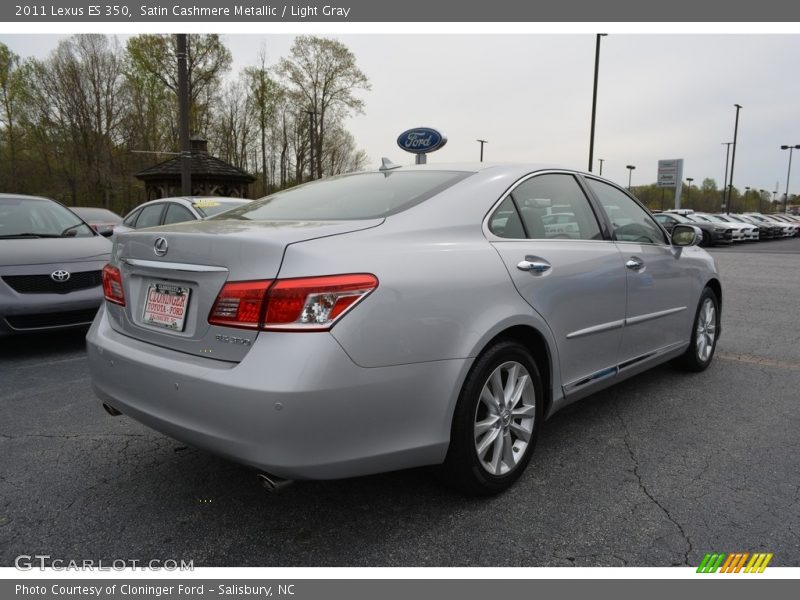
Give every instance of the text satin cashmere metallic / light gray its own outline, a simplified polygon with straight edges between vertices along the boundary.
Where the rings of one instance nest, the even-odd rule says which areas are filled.
[[[609,184],[588,174],[528,165],[425,165],[381,173],[380,178],[412,177],[414,173],[442,171],[458,175],[446,188],[401,210],[361,218],[273,220],[213,219],[120,234],[111,261],[119,271],[125,306],[107,300],[87,335],[89,362],[95,391],[104,403],[170,436],[284,478],[339,478],[445,462],[454,432],[458,402],[469,402],[475,370],[496,367],[480,362],[494,347],[502,355],[496,364],[525,366],[524,372],[539,370],[541,390],[525,414],[546,418],[570,402],[662,362],[691,352],[694,336],[706,335],[713,351],[721,301],[718,272],[711,257],[696,245],[673,246],[664,230],[654,225],[664,241],[624,240],[625,222],[592,186]],[[322,331],[256,330],[208,323],[225,282],[280,281],[339,274],[371,274],[378,284]],[[525,215],[532,206],[543,213],[575,214],[582,210],[597,222],[575,224],[598,232],[589,239],[544,231],[537,236],[529,224],[518,238],[510,234],[509,220],[518,218],[513,206]],[[182,332],[144,322],[145,297],[157,282],[190,289]],[[532,434],[515,430],[514,413],[491,410],[488,418],[515,449],[498,442],[497,475],[513,471],[518,441]],[[560,198],[530,198],[519,192],[513,204],[503,202],[542,175],[559,175],[577,191],[568,210]],[[699,305],[707,288],[715,291],[714,312],[699,318]],[[153,244],[162,236],[169,243],[166,256],[156,256]],[[476,422],[476,464],[485,450],[477,442],[484,426]],[[296,189],[314,186],[342,185],[336,177]],[[467,407],[465,420],[471,423],[481,411]],[[506,349],[501,340],[512,341],[523,350]],[[487,374],[485,389],[498,391]],[[351,177],[377,177],[377,172]],[[482,466],[492,474],[488,458]]]

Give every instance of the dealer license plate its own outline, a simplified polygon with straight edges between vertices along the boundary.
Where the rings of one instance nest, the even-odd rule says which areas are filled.
[[[185,326],[185,317],[191,288],[172,284],[160,283],[151,283],[148,287],[142,320],[147,324],[164,328],[175,331],[183,331]]]

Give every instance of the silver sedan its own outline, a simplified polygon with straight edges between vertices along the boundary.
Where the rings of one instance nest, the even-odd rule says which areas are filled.
[[[342,478],[443,462],[448,477],[468,493],[493,494],[511,486],[529,462],[542,421],[570,403],[670,359],[698,372],[710,365],[720,332],[721,284],[713,259],[697,245],[703,234],[693,225],[675,225],[671,238],[640,203],[619,186],[590,174],[536,166],[434,165],[395,168],[332,177],[269,196],[215,218],[119,235],[105,275],[106,302],[87,336],[94,389],[110,414],[123,413],[180,440],[255,467],[273,485],[285,479]],[[546,224],[550,215],[569,215],[571,236],[565,238]]]

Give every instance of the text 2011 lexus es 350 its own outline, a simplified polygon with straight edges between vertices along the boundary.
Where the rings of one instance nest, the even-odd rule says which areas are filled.
[[[703,234],[692,225],[676,225],[671,237],[626,190],[590,174],[536,166],[436,165],[394,168],[331,177],[270,196],[207,220],[119,234],[102,282],[106,300],[87,337],[94,390],[113,414],[119,411],[173,437],[286,479],[341,478],[442,462],[453,481],[472,493],[497,493],[518,478],[528,462],[542,421],[569,403],[672,358],[696,372],[710,365],[720,331],[721,283],[713,259],[697,245]]]

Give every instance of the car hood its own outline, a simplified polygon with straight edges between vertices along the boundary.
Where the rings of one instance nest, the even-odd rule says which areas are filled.
[[[0,266],[32,265],[54,263],[65,263],[107,259],[111,251],[112,245],[109,240],[98,235],[86,238],[42,238],[8,239],[0,240]]]

